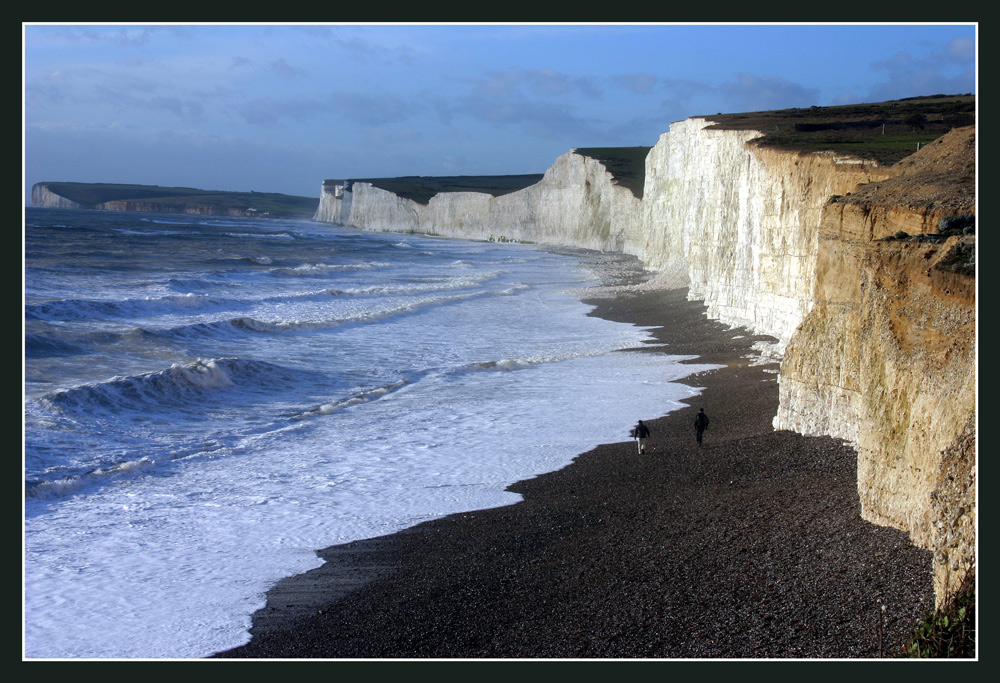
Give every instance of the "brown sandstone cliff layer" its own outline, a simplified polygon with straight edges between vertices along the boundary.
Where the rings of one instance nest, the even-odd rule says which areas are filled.
[[[864,518],[907,531],[915,543],[934,552],[935,591],[942,604],[975,565],[976,301],[974,235],[937,236],[945,218],[975,214],[975,131],[960,128],[896,165],[894,178],[859,186],[851,195],[833,198],[824,209],[820,223],[814,296],[815,305],[789,342],[781,368],[781,405],[775,426],[836,435],[858,444],[858,485]]]

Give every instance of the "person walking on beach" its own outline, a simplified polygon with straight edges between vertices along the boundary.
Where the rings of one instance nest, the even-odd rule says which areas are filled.
[[[636,440],[639,455],[645,453],[645,447],[646,441],[650,434],[649,428],[644,424],[642,420],[639,420],[637,424],[632,431],[632,435]]]
[[[696,416],[694,423],[696,431],[696,439],[699,446],[702,444],[703,436],[704,431],[707,429],[709,423],[709,419],[703,408],[701,408]]]

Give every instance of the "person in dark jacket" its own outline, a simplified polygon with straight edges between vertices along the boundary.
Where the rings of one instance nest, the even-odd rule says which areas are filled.
[[[701,408],[696,416],[694,423],[696,431],[696,439],[698,444],[702,445],[703,435],[704,431],[707,429],[709,422],[709,418],[705,413],[703,408]]]
[[[649,428],[644,424],[642,420],[639,420],[637,424],[632,431],[632,435],[636,440],[639,455],[645,453],[645,445],[650,433]]]

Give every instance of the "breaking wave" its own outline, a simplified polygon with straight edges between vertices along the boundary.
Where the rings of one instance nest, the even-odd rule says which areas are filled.
[[[378,400],[391,394],[404,387],[413,385],[426,377],[437,377],[456,376],[469,373],[486,372],[509,372],[527,369],[546,364],[596,355],[602,355],[605,351],[571,352],[563,354],[543,355],[519,358],[491,360],[469,363],[450,368],[434,368],[418,372],[404,379],[371,388],[366,388],[342,397],[338,397],[293,416],[294,420],[335,414],[350,407]]]
[[[273,385],[276,380],[292,381],[301,373],[266,362],[233,358],[201,360],[186,364],[176,363],[163,370],[135,375],[117,376],[105,381],[87,384],[46,394],[39,401],[60,411],[90,415],[95,413],[133,411],[149,407],[189,407],[199,404],[208,395],[236,388],[265,388]]]
[[[239,335],[250,333],[265,334],[276,334],[333,329],[341,326],[359,324],[369,324],[416,313],[432,308],[488,296],[513,294],[517,288],[511,288],[500,292],[476,291],[440,296],[430,296],[399,302],[388,302],[376,308],[368,309],[363,308],[346,311],[338,315],[313,319],[278,320],[270,321],[247,316],[242,316],[218,321],[190,324],[162,330],[144,330],[157,336],[185,339]],[[336,295],[336,290],[330,290],[330,294]]]
[[[120,300],[102,300],[68,299],[25,305],[25,319],[30,320],[60,321],[87,320],[107,318],[124,318],[147,317],[167,314],[182,313],[233,305],[233,301],[207,295],[198,295],[190,293],[153,297],[136,298]]]

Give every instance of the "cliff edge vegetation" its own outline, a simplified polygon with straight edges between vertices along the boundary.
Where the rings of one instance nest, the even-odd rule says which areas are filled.
[[[434,196],[441,193],[477,192],[496,197],[506,195],[529,187],[538,183],[544,178],[543,174],[520,174],[516,175],[455,176],[404,176],[388,178],[361,178],[344,180],[330,179],[324,180],[323,187],[343,186],[344,191],[351,192],[355,183],[368,183],[377,188],[426,206]],[[645,180],[645,159],[651,147],[647,146],[629,147],[599,147],[577,148],[571,152],[596,160],[601,163],[617,184],[630,190],[634,196],[641,199]]]
[[[591,158],[601,163],[611,175],[615,183],[630,190],[636,198],[642,199],[645,180],[645,163],[647,155],[652,148],[648,146],[638,146],[634,147],[584,147],[573,149],[575,153]]]
[[[522,174],[516,175],[454,176],[409,176],[342,180],[328,179],[324,181],[324,186],[344,185],[344,191],[352,191],[354,183],[368,183],[375,187],[392,193],[401,198],[411,200],[422,205],[427,205],[432,197],[440,193],[475,192],[498,196],[518,191],[535,184],[542,179],[543,174]]]
[[[805,152],[829,151],[875,162],[883,166],[891,166],[954,128],[974,125],[976,117],[975,95],[936,95],[873,103],[724,114],[702,117],[712,123],[711,129],[726,130],[758,130],[763,135],[754,142],[761,146]]]
[[[32,203],[37,206],[60,206],[64,208],[76,208],[106,210],[145,211],[207,215],[226,215],[310,219],[318,207],[318,199],[314,198],[262,192],[236,192],[150,185],[66,182],[42,182],[35,185],[32,192]]]

